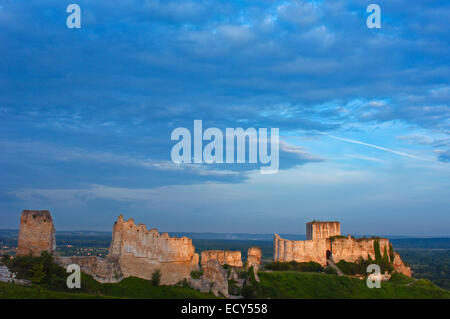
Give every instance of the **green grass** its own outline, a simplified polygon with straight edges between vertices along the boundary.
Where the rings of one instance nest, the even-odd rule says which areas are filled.
[[[349,277],[317,273],[290,271],[275,271],[271,272],[258,272],[261,282],[250,295],[257,298],[302,298],[307,299],[316,298],[320,299],[329,298],[365,298],[369,299],[380,298],[388,299],[399,298],[443,298],[450,299],[450,292],[438,287],[429,280],[422,279],[416,280],[397,274],[388,282],[382,282],[380,289],[375,288],[369,289],[364,280]],[[38,285],[24,286],[4,283],[0,283],[0,298],[30,298],[61,299],[77,298],[81,299],[90,298],[128,298],[177,299],[192,299],[215,298],[212,294],[205,294],[190,288],[179,286],[153,286],[150,281],[132,277],[126,278],[119,283],[111,284],[102,284],[95,281],[92,277],[82,274],[82,289],[61,291],[51,290]]]
[[[148,280],[132,277],[127,278],[118,283],[110,284],[102,284],[97,282],[89,276],[82,274],[81,289],[77,289],[62,291],[56,291],[36,285],[28,286],[23,286],[12,284],[0,283],[0,298],[17,299],[23,298],[32,299],[40,298],[49,299],[70,299],[75,298],[79,299],[92,298],[130,298],[161,299],[195,299],[216,298],[215,295],[202,293],[196,290],[179,286],[154,286]]]
[[[286,298],[355,298],[366,298],[370,299],[377,298],[391,299],[418,298],[450,298],[450,292],[449,292],[438,287],[428,280],[406,280],[403,278],[397,278],[390,282],[381,282],[381,288],[368,289],[364,280],[343,276],[319,274],[317,273],[303,273],[288,271],[277,271],[273,272],[260,272],[259,277],[261,281],[260,286],[260,295],[257,297]]]
[[[138,298],[163,299],[194,299],[217,298],[212,294],[205,294],[193,289],[179,286],[153,286],[150,281],[134,277],[127,278],[118,283],[110,284],[100,284],[90,277],[90,283],[84,277],[81,284],[89,285],[88,292],[101,295],[115,297]]]
[[[101,298],[101,296],[92,295],[90,294],[78,293],[62,292],[49,290],[38,286],[21,286],[19,285],[0,282],[0,299],[60,299],[82,299]]]

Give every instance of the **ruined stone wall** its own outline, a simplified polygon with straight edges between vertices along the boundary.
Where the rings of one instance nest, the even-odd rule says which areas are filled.
[[[233,267],[241,267],[243,266],[241,254],[241,251],[208,250],[206,251],[202,251],[201,256],[201,264],[202,266],[206,265],[209,260],[213,260],[214,259],[218,260],[221,265],[227,264]]]
[[[133,219],[125,221],[121,214],[113,227],[113,235],[108,256],[117,259],[124,277],[134,276],[146,279],[150,279],[155,270],[159,269],[162,275],[161,280],[161,284],[174,284],[181,280],[190,276],[191,271],[200,269],[198,263],[199,259],[194,247],[190,238],[184,237],[179,238],[171,237],[166,233],[161,234],[155,229],[148,230],[144,224],[135,225]]]
[[[321,264],[322,265],[326,265],[326,252],[329,247],[329,240],[327,243],[327,239],[296,241],[289,240],[281,238],[275,233],[274,242],[274,261],[285,262],[293,261],[302,262],[306,262],[313,261]]]
[[[30,255],[30,251],[33,256],[39,256],[42,251],[48,251],[49,253],[53,253],[56,247],[55,234],[55,230],[50,212],[47,210],[23,210],[21,215],[19,236],[18,241],[18,246],[16,255]]]
[[[333,261],[337,263],[342,260],[353,262],[357,261],[360,257],[367,259],[369,255],[375,261],[375,254],[374,243],[377,239],[380,245],[380,252],[383,257],[385,246],[389,255],[389,246],[390,248],[389,240],[384,238],[376,239],[369,239],[361,238],[357,239],[349,237],[344,238],[336,238],[331,241],[331,249]]]
[[[336,238],[331,241],[331,248],[333,261],[338,262],[342,260],[353,262],[357,261],[360,257],[367,259],[370,254],[371,260],[375,260],[375,250],[374,245],[375,241],[378,241],[380,246],[380,253],[383,258],[385,249],[389,257],[391,254],[390,249],[391,245],[388,239],[384,238],[376,239],[369,239],[361,238],[357,239],[349,237],[345,238]],[[393,251],[394,259],[392,262],[395,270],[411,278],[411,271],[410,267],[406,266],[401,259],[399,254]]]
[[[260,266],[262,262],[262,253],[261,248],[257,247],[251,247],[248,249],[247,258],[247,267],[249,268],[253,266],[255,266],[260,267]]]
[[[310,222],[306,224],[306,240],[313,240],[326,239],[333,236],[340,236],[340,222]]]
[[[325,266],[327,250],[331,251],[333,262],[338,263],[341,259],[350,262],[355,262],[361,257],[367,261],[369,255],[372,260],[376,260],[374,244],[377,240],[380,245],[380,253],[383,258],[385,247],[389,257],[391,244],[387,238],[373,239],[375,238],[368,239],[364,238],[356,239],[349,236],[345,238],[339,238],[297,241],[293,241],[280,238],[276,233],[274,239],[274,261],[285,262],[295,261],[300,262],[306,262],[313,261]],[[395,270],[407,276],[411,277],[411,269],[403,263],[398,253],[394,253],[393,265]]]
[[[400,257],[400,256],[398,253],[394,252],[394,259],[393,263],[394,265],[394,269],[400,273],[401,273],[409,277],[412,277],[412,272],[410,267],[405,265]]]
[[[93,256],[72,256],[68,257],[56,256],[54,260],[59,265],[65,268],[72,264],[77,264],[80,268],[81,271],[92,276],[96,280],[102,283],[115,283],[120,281],[123,277],[118,261],[115,259],[110,257],[104,258]]]

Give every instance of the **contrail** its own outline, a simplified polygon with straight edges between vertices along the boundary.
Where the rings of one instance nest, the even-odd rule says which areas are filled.
[[[345,138],[335,136],[327,134],[328,133],[322,133],[322,134],[334,139],[343,141],[355,144],[363,145],[366,146],[380,150],[398,155],[409,158],[426,161],[430,161],[434,162],[434,161],[424,158],[409,154],[402,152],[397,151],[387,148],[367,143],[356,140]]]

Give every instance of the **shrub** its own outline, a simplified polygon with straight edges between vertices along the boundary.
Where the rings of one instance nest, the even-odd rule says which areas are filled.
[[[296,263],[296,265],[294,265],[293,270],[301,272],[321,272],[325,269],[320,265],[321,264],[312,261],[308,262]]]
[[[37,284],[41,283],[44,278],[46,277],[46,273],[44,271],[44,266],[42,262],[38,264],[37,263],[33,265],[30,271],[31,273],[31,279],[33,284]]]
[[[258,288],[255,286],[251,285],[247,285],[242,288],[242,296],[245,298],[249,299],[253,299],[258,297]]]
[[[67,288],[65,284],[67,275],[65,269],[54,263],[52,255],[45,251],[38,257],[32,257],[31,255],[23,256],[18,256],[9,262],[8,266],[12,272],[17,273],[16,277],[19,279],[24,279],[31,280],[33,283],[42,285],[48,288],[50,288],[59,290]]]
[[[349,275],[361,275],[366,276],[367,274],[367,270],[368,262],[361,258],[356,262],[355,263],[351,262],[348,262],[344,260],[340,260],[336,265],[341,269],[344,274]]]
[[[177,282],[176,286],[186,288],[190,288],[190,286],[186,278],[184,278],[184,279]]]
[[[224,263],[222,267],[226,270],[228,270],[232,268],[230,265],[225,263],[225,265]]]
[[[191,278],[196,279],[200,279],[203,274],[203,271],[191,271]]]
[[[382,262],[382,258],[380,248],[380,244],[378,240],[375,240],[374,243],[375,260],[375,261],[378,265],[379,264]]]
[[[7,266],[8,266],[9,262],[10,264],[11,256],[8,254],[6,254],[2,256],[0,260],[1,263]]]
[[[238,274],[238,278],[241,279],[247,279],[248,277],[248,272],[244,270],[242,272],[241,270]]]
[[[161,271],[158,269],[156,269],[153,273],[151,279],[151,281],[152,285],[157,286],[160,284],[161,278]]]
[[[232,280],[228,280],[228,290],[229,294],[234,295],[240,295],[241,293],[241,289],[236,282],[237,281]]]
[[[273,262],[266,265],[265,264],[265,269],[277,271],[289,271],[287,270],[302,272],[321,272],[324,270],[322,266],[318,263],[310,261],[311,262],[300,262],[293,261],[289,262]]]
[[[335,269],[331,267],[327,266],[329,267],[326,267],[324,271],[326,274],[330,274],[337,275],[337,273]]]
[[[393,272],[389,281],[394,283],[401,284],[406,284],[411,282],[415,279],[412,279],[408,277],[407,276],[397,272]]]
[[[273,262],[265,265],[265,268],[269,270],[278,271],[283,271],[290,270],[290,265],[289,263],[279,262]]]

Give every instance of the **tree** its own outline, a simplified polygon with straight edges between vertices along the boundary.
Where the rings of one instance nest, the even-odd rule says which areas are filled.
[[[44,266],[42,262],[41,263],[33,265],[30,271],[32,276],[31,277],[32,282],[33,284],[37,284],[41,283],[44,278],[45,278],[46,274],[44,271]]]
[[[158,286],[160,283],[161,277],[161,273],[159,269],[157,269],[153,272],[152,276],[151,281],[153,285]]]
[[[389,263],[389,257],[387,247],[388,246],[384,246],[383,262],[383,264],[388,265]]]
[[[377,264],[381,264],[382,260],[382,258],[380,248],[380,244],[378,240],[375,240],[374,243],[375,260],[375,261]]]
[[[389,247],[390,264],[391,263],[395,262],[394,261],[395,256],[394,254],[394,250],[392,245],[390,242]]]
[[[1,257],[1,261],[4,265],[8,265],[9,261],[10,263],[11,256],[8,254],[6,254]]]

